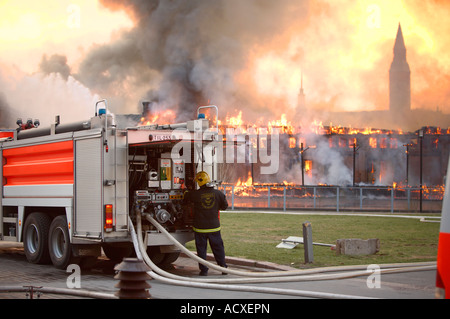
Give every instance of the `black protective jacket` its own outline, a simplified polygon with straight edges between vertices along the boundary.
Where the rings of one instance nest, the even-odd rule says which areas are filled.
[[[194,231],[206,233],[211,232],[219,231],[220,229],[219,211],[227,209],[228,203],[225,196],[222,192],[211,187],[203,186],[199,189],[185,193],[185,201],[192,202],[194,205],[194,222],[193,227]]]

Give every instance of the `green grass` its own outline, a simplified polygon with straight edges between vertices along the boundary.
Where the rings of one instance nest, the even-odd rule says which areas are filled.
[[[267,261],[299,268],[319,267],[345,265],[394,263],[403,262],[436,261],[437,248],[440,223],[425,223],[415,219],[360,216],[326,215],[301,215],[238,213],[221,213],[222,236],[225,244],[225,249],[227,256],[241,257],[261,261]],[[322,243],[335,244],[337,239],[348,238],[359,238],[363,239],[376,238],[380,239],[380,251],[374,255],[362,256],[348,256],[344,255],[336,256],[335,251],[327,247],[313,245],[314,264],[304,265],[304,250],[302,244],[291,250],[276,248],[282,239],[292,236],[302,237],[302,224],[306,221],[311,222],[313,241]],[[196,250],[192,241],[186,245],[190,250]]]

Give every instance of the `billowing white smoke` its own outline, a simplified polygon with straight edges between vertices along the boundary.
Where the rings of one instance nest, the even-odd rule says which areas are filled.
[[[37,73],[30,75],[24,73],[16,69],[13,75],[10,70],[4,68],[0,70],[0,86],[3,97],[3,102],[1,107],[2,119],[1,125],[6,128],[15,128],[15,123],[17,118],[21,118],[25,120],[29,118],[35,119],[39,119],[41,124],[47,126],[54,122],[55,115],[60,115],[61,122],[65,123],[86,120],[93,116],[95,103],[100,97],[93,93],[87,88],[71,76],[67,76],[67,80],[63,78],[60,73],[53,73],[47,74],[41,73]]]
[[[321,183],[331,185],[352,185],[352,171],[345,165],[344,158],[336,149],[330,148],[328,141],[318,136],[316,147],[311,158],[315,166],[323,168],[319,170],[313,170],[313,179],[310,184],[317,184]]]

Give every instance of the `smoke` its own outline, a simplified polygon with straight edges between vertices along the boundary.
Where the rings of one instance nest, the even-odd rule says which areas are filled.
[[[246,71],[253,62],[253,54],[297,21],[307,15],[307,4],[302,2],[259,0],[240,1],[236,0],[204,1],[200,0],[186,1],[129,1],[125,3],[114,0],[102,0],[103,5],[113,10],[126,10],[135,21],[135,28],[124,33],[120,39],[108,44],[94,48],[83,61],[76,77],[90,88],[104,92],[117,92],[113,98],[120,100],[121,94],[123,103],[130,102],[126,93],[135,88],[140,92],[147,90],[140,99],[156,101],[164,107],[176,110],[179,119],[192,118],[197,106],[204,104],[215,104],[228,111],[245,108],[248,115],[270,112],[274,104],[264,95],[259,95],[252,80],[247,79]],[[136,99],[132,104],[137,105]]]
[[[87,87],[101,96],[108,99],[109,104],[114,112],[119,113],[136,112],[136,107],[141,99],[145,100],[147,91],[155,87],[159,77],[158,73],[153,70],[144,62],[143,57],[144,52],[139,46],[140,39],[135,29],[123,34],[120,38],[112,43],[105,45],[97,45],[92,48],[85,57],[81,64],[77,73],[72,75]]]
[[[47,55],[44,55],[39,65],[39,69],[42,73],[47,75],[49,74],[56,73],[60,74],[63,79],[67,81],[70,74],[71,70],[67,63],[67,57],[63,55],[54,54],[47,58]]]
[[[15,128],[15,123],[17,118],[28,119],[28,118],[39,119],[41,124],[47,126],[54,122],[55,115],[60,115],[62,121],[69,122],[85,120],[94,115],[94,103],[100,99],[98,95],[94,94],[72,76],[66,74],[67,78],[60,73],[66,70],[64,57],[60,56],[53,56],[49,58],[44,57],[41,62],[41,68],[47,70],[44,72],[40,72],[33,74],[26,74],[16,67],[8,67],[4,65],[0,65],[0,125],[5,128]]]
[[[214,104],[220,106],[222,115],[235,115],[244,108],[244,121],[254,122],[262,117],[272,119],[280,113],[295,114],[300,80],[303,75],[307,106],[300,114],[303,125],[319,117],[333,121],[326,112],[387,110],[389,106],[388,95],[388,71],[392,58],[392,49],[398,25],[401,21],[408,52],[408,60],[412,70],[412,108],[436,109],[445,110],[450,88],[446,55],[448,41],[434,41],[443,37],[449,27],[442,28],[433,14],[445,18],[450,6],[438,1],[425,4],[414,0],[405,4],[399,1],[380,1],[374,4],[351,1],[318,1],[222,0],[212,1],[196,0],[186,1],[102,0],[102,5],[111,10],[125,10],[135,22],[135,27],[108,44],[97,46],[89,52],[82,63],[76,78],[91,89],[111,99],[119,112],[136,110],[140,100],[158,101],[158,108],[174,110],[180,120],[192,118],[196,107],[203,104]],[[365,126],[377,117],[366,114],[346,123],[346,117],[339,124]]]
[[[317,164],[323,168],[323,172],[313,171],[313,184],[317,184],[322,183],[330,185],[352,185],[352,171],[345,165],[344,158],[340,152],[334,149],[330,148],[328,141],[324,139],[317,139],[316,149],[313,153],[312,161],[317,165]]]
[[[6,100],[6,98],[4,94],[0,92],[0,111],[1,109],[0,116],[0,127],[6,127],[11,124],[11,117],[10,113],[11,111],[9,106]]]
[[[377,119],[377,126],[385,126],[387,122],[377,114],[360,112],[352,116],[353,123],[346,122],[347,117],[339,118],[335,111],[368,111],[388,109],[388,71],[392,58],[392,49],[399,21],[401,22],[412,76],[412,107],[448,113],[448,98],[450,94],[449,60],[448,55],[450,25],[443,23],[450,12],[450,5],[444,1],[378,1],[374,3],[356,1],[264,0],[188,0],[159,1],[155,0],[101,0],[102,6],[113,11],[126,11],[134,22],[133,28],[116,33],[110,43],[93,45],[80,51],[86,53],[76,68],[67,60],[66,55],[49,53],[43,56],[36,74],[10,77],[15,71],[2,70],[4,76],[0,80],[3,104],[7,101],[13,109],[13,116],[28,116],[31,111],[30,106],[41,102],[42,119],[53,117],[55,113],[81,111],[79,117],[84,117],[94,97],[107,98],[112,111],[118,113],[139,113],[141,100],[154,101],[156,110],[172,110],[180,121],[193,118],[196,107],[203,104],[219,105],[221,120],[227,115],[234,116],[243,109],[243,120],[251,124],[279,118],[280,113],[286,113],[294,125],[307,126],[318,117],[326,118],[326,123],[363,127]],[[306,94],[306,107],[294,119],[301,76]],[[422,113],[419,120],[411,124],[414,129],[427,124],[433,125],[432,118],[424,124]],[[70,105],[70,111],[52,105]]]

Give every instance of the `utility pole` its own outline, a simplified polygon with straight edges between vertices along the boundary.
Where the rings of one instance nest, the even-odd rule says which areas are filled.
[[[410,185],[409,184],[409,147],[413,145],[411,143],[402,145],[406,147],[406,186]]]
[[[357,148],[357,144],[355,140],[355,143],[352,144],[353,150],[353,187],[355,187],[356,171],[356,164],[355,166],[356,160],[356,153],[359,149],[360,147],[358,146]]]
[[[420,212],[422,212],[423,190],[423,178],[422,174],[423,164],[423,145],[424,131],[425,130],[421,129],[418,134],[419,134],[420,152]]]

